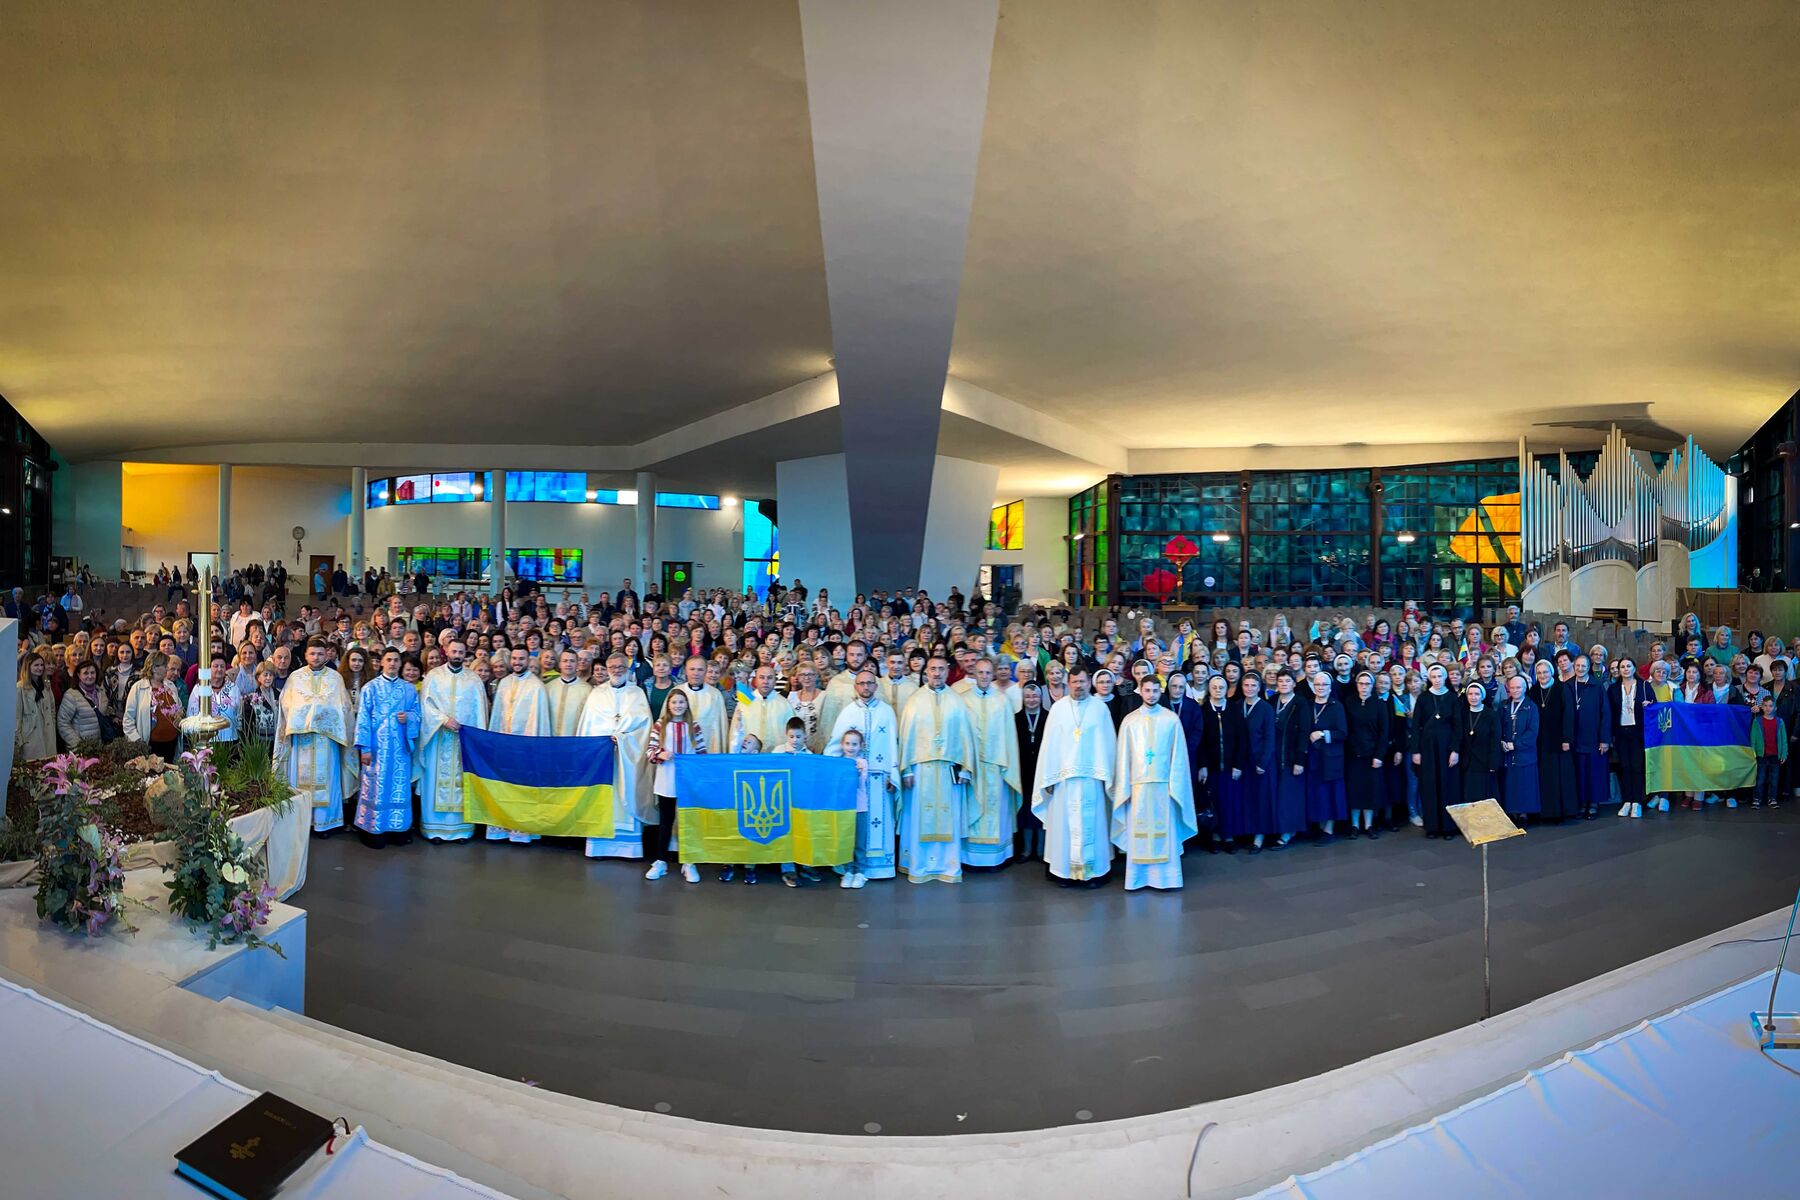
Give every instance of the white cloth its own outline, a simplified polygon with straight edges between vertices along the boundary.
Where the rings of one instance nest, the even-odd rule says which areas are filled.
[[[0,1087],[0,1195],[17,1197],[130,1197],[134,1200],[189,1200],[204,1194],[173,1172],[171,1154],[245,1106],[258,1092],[13,983],[0,978],[0,1059],[21,1086]],[[319,1151],[280,1188],[281,1200],[445,1200],[504,1199],[501,1194],[369,1140],[361,1130],[329,1155]]]
[[[693,720],[701,727],[708,753],[722,753],[730,750],[728,722],[724,697],[718,688],[703,683],[697,688],[690,687],[684,682],[677,688],[688,695]]]
[[[350,794],[355,773],[353,746],[354,726],[349,695],[341,676],[336,671],[303,667],[291,673],[280,695],[273,760],[295,793],[296,802],[311,809],[313,829],[323,831],[342,827],[344,797]]]
[[[576,736],[586,703],[593,690],[590,684],[580,679],[566,680],[560,674],[547,678],[544,684],[549,710],[552,736]]]
[[[730,738],[730,752],[738,752],[746,735],[753,735],[758,738],[762,752],[772,752],[786,741],[786,724],[794,715],[789,699],[774,691],[765,697],[751,693],[749,699],[740,699],[732,718]]]

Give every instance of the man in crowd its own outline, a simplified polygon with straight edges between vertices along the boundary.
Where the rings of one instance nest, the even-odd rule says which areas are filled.
[[[300,804],[310,807],[314,832],[326,833],[342,828],[344,821],[344,802],[354,776],[352,753],[354,742],[350,699],[341,675],[327,667],[328,646],[322,637],[308,640],[305,667],[293,673],[282,687],[274,759]]]
[[[1089,673],[1079,666],[1068,673],[1068,694],[1054,704],[1048,717],[1040,751],[1032,809],[1046,828],[1046,857],[1050,873],[1066,885],[1100,886],[1109,872],[1112,854],[1109,794],[1117,766],[1115,729],[1107,705],[1091,696]]]
[[[1186,840],[1196,835],[1198,827],[1194,806],[1193,775],[1181,721],[1160,703],[1162,689],[1155,675],[1146,675],[1138,682],[1139,707],[1124,718],[1118,732],[1112,795],[1112,841],[1126,856],[1125,887],[1129,892],[1146,886],[1161,890],[1180,889],[1183,884],[1181,857]]]
[[[381,674],[363,686],[357,697],[356,745],[361,761],[361,781],[355,823],[365,845],[378,849],[388,844],[403,844],[411,841],[413,757],[421,719],[419,690],[400,678],[400,653],[390,647],[381,654]]]
[[[510,649],[507,674],[496,682],[487,726],[491,731],[528,736],[549,736],[551,729],[546,690],[541,679],[529,670],[529,654],[523,646]],[[536,835],[489,825],[485,834],[486,840],[510,840],[520,844],[536,840]]]
[[[589,858],[643,858],[644,822],[655,823],[658,816],[657,802],[649,783],[647,755],[651,716],[647,695],[630,677],[627,655],[615,651],[606,658],[606,682],[593,688],[586,701],[576,732],[581,737],[612,737],[615,749],[612,801],[613,836],[587,838],[584,851]],[[656,879],[666,872],[666,865],[660,859],[651,865]]]
[[[949,660],[937,655],[926,664],[926,686],[912,696],[900,717],[899,744],[902,789],[899,865],[911,882],[961,882],[962,873],[962,842],[970,801],[970,785],[978,760],[974,727],[962,698],[948,688]]]
[[[966,824],[962,837],[961,859],[964,866],[984,868],[1001,866],[1010,858],[1021,795],[1020,758],[1013,710],[1007,696],[994,686],[995,669],[991,660],[982,657],[972,663],[971,686],[960,695],[970,717],[976,753]]]
[[[844,735],[851,732],[864,768],[858,811],[856,852],[852,868],[842,879],[844,888],[859,889],[871,879],[893,879],[896,873],[894,803],[899,787],[898,715],[879,695],[879,678],[873,665],[865,663],[854,675],[854,700],[839,712],[829,734],[826,755],[844,756]]]
[[[484,729],[489,715],[486,689],[472,671],[466,669],[466,643],[454,637],[445,648],[446,663],[426,674],[421,700],[418,766],[420,785],[420,831],[431,841],[459,841],[472,837],[473,827],[464,817],[464,791],[460,733],[464,724]]]

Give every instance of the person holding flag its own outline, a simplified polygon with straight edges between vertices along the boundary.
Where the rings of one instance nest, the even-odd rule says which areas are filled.
[[[860,759],[862,773],[858,803],[856,849],[852,870],[843,877],[842,888],[860,889],[871,879],[892,879],[896,875],[894,805],[900,784],[900,764],[897,713],[878,695],[880,680],[873,666],[866,663],[855,673],[855,700],[840,711],[829,734],[825,755]]]
[[[630,677],[630,661],[625,654],[614,651],[605,660],[607,680],[590,691],[576,729],[577,737],[612,737],[615,747],[612,805],[614,828],[610,838],[589,837],[585,844],[586,857],[641,859],[644,854],[643,826],[659,821],[656,798],[648,777],[649,761],[646,757],[652,716],[647,695]],[[659,859],[652,863],[646,878],[662,878],[667,866]]]
[[[528,736],[549,736],[551,732],[547,695],[541,678],[529,671],[529,653],[522,645],[511,649],[507,661],[508,673],[496,682],[487,727],[490,731]],[[489,825],[485,833],[486,840],[509,840],[519,843],[535,842],[537,835]]]

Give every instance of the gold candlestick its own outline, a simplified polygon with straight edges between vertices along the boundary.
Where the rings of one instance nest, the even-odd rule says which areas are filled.
[[[199,653],[200,670],[197,677],[195,694],[199,699],[199,712],[180,721],[180,726],[191,749],[201,749],[210,744],[220,731],[230,726],[229,720],[213,712],[213,691],[210,683],[211,661],[210,598],[212,573],[209,565],[201,570],[198,605]]]

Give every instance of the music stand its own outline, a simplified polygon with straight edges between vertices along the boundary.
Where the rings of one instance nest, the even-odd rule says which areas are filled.
[[[1483,1021],[1491,1017],[1490,903],[1489,890],[1488,847],[1490,843],[1525,835],[1525,831],[1512,822],[1496,799],[1488,799],[1447,806],[1445,810],[1469,844],[1480,848],[1481,854],[1484,998]]]

